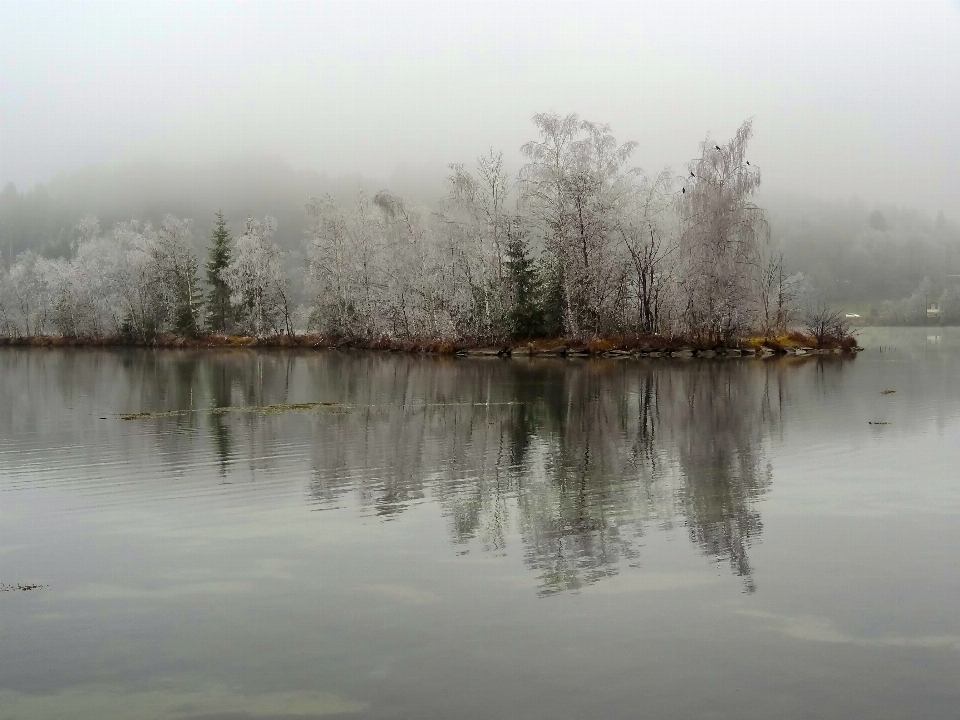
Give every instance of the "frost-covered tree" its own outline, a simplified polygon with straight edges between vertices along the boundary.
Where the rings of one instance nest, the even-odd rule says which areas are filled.
[[[114,278],[121,301],[122,314],[121,333],[140,339],[147,339],[161,332],[166,313],[165,292],[154,255],[154,239],[152,229],[147,225],[134,220],[120,223],[114,229],[112,238],[119,252]]]
[[[564,331],[572,335],[608,330],[621,316],[627,279],[614,235],[617,217],[628,194],[631,174],[626,166],[636,143],[618,144],[608,126],[584,121],[575,115],[540,114],[533,117],[540,138],[520,148],[529,161],[520,172],[521,205],[540,229],[545,249],[553,257],[553,264],[562,279]]]
[[[749,328],[755,320],[753,301],[760,249],[769,240],[769,227],[763,212],[753,201],[753,196],[760,183],[760,171],[745,159],[747,145],[752,133],[752,122],[748,120],[741,126],[732,140],[724,146],[716,145],[708,138],[701,144],[702,156],[689,163],[687,177],[681,190],[679,208],[683,225],[680,241],[682,256],[682,289],[685,300],[683,314],[686,328],[702,339],[714,342],[728,339]]]
[[[2,303],[5,310],[5,323],[11,335],[29,337],[43,334],[47,324],[50,310],[50,275],[48,267],[49,263],[32,252],[28,251],[19,255],[10,268],[0,289],[3,295]]]
[[[113,239],[119,253],[114,278],[121,301],[122,315],[121,332],[144,340],[166,330],[184,333],[195,333],[200,296],[197,278],[197,261],[190,248],[191,223],[168,215],[157,228],[134,221],[118,224],[113,233]]]
[[[629,324],[642,333],[659,333],[669,326],[667,307],[670,284],[675,280],[672,263],[676,256],[677,244],[675,216],[671,211],[673,177],[665,170],[653,179],[641,178],[639,183],[635,184],[617,220],[616,228],[629,257],[631,272],[629,286],[635,299],[633,320]]]
[[[120,291],[120,283],[125,257],[115,234],[100,236],[99,226],[94,222],[81,230],[74,257],[70,260],[54,260],[51,267],[51,285],[53,294],[52,323],[60,334],[69,337],[96,336],[118,333],[123,325],[125,313]]]
[[[466,216],[464,222],[458,223],[467,229],[468,234],[476,244],[482,261],[491,268],[497,280],[502,280],[505,274],[504,266],[508,226],[510,218],[507,206],[510,183],[504,167],[502,152],[491,150],[478,158],[476,175],[472,174],[461,164],[450,164],[451,174],[447,179],[449,190],[448,203]]]
[[[190,247],[192,224],[189,220],[183,220],[167,215],[151,237],[151,252],[154,261],[164,308],[163,313],[166,327],[180,334],[194,335],[199,330],[199,315],[202,298],[197,274],[198,262]]]
[[[47,270],[51,297],[50,322],[56,331],[66,337],[91,337],[120,332],[124,314],[119,288],[125,258],[116,233],[103,235],[96,217],[86,216],[74,229],[73,258],[48,261]]]
[[[0,336],[12,335],[10,329],[7,306],[6,304],[7,300],[6,296],[7,290],[7,280],[8,274],[5,262],[0,256]]]
[[[0,336],[5,337],[12,337],[16,335],[16,326],[12,315],[12,311],[8,304],[7,291],[7,270],[0,264]]]
[[[550,254],[560,296],[559,321],[561,330],[576,332],[575,308],[570,304],[574,291],[573,269],[570,265],[571,216],[567,194],[569,169],[574,161],[574,147],[582,123],[577,115],[560,116],[555,114],[537,114],[533,120],[540,138],[525,144],[521,149],[528,161],[519,174],[522,209],[538,225],[546,252]]]
[[[370,198],[361,192],[353,208],[342,208],[329,197],[312,199],[308,208],[315,221],[307,237],[308,284],[314,299],[311,325],[325,333],[353,337],[389,336],[396,338],[452,338],[463,334],[470,292],[469,283],[460,282],[459,248],[437,230],[422,213],[387,191],[381,191]]]
[[[506,264],[509,228],[512,220],[507,207],[510,183],[504,167],[502,153],[492,150],[477,159],[477,174],[470,173],[462,164],[453,164],[447,182],[449,190],[441,217],[445,224],[447,242],[445,260],[455,281],[469,290],[469,294],[458,293],[457,313],[464,333],[476,336],[497,337],[507,332],[510,286]]]
[[[231,291],[230,304],[238,310],[239,320],[244,329],[258,337],[271,333],[279,335],[284,333],[293,334],[290,315],[291,311],[283,265],[283,252],[272,240],[277,225],[274,218],[268,216],[261,220],[250,218],[246,221],[244,233],[236,239],[229,264],[221,272],[221,276]]]
[[[352,337],[369,337],[379,333],[378,308],[384,284],[381,247],[381,233],[374,207],[367,196],[361,191],[352,207],[343,208],[330,197],[310,198],[307,208],[314,221],[307,238],[307,282],[314,301],[310,324],[324,333]]]
[[[436,241],[436,237],[423,215],[396,195],[383,191],[374,196],[373,203],[379,211],[378,226],[383,239],[384,265],[384,288],[382,309],[386,326],[391,336],[412,338],[433,337],[455,337],[458,333],[453,311],[452,284],[449,275],[445,275],[444,250]]]
[[[787,272],[783,251],[766,248],[766,253],[761,249],[759,269],[756,285],[757,293],[757,320],[759,328],[765,336],[774,333],[786,332],[794,315],[793,305],[797,298],[796,278]]]

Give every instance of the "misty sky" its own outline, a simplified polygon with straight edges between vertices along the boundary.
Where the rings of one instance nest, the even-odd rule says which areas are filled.
[[[532,136],[531,115],[541,111],[576,112],[588,119],[610,123],[619,139],[640,141],[636,162],[649,170],[689,161],[706,132],[725,140],[745,117],[755,118],[752,160],[762,167],[766,190],[891,201],[960,215],[960,0],[749,2],[465,2],[141,2],[0,2],[0,181],[14,180],[21,188],[92,162],[132,159],[274,156],[332,174],[354,172],[386,177],[402,164],[427,172],[442,172],[447,162],[469,161],[489,146],[503,149],[514,170],[522,162],[517,148]]]

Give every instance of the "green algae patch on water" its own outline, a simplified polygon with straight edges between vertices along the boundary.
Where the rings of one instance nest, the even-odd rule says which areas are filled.
[[[213,415],[220,415],[233,412],[260,414],[278,414],[293,411],[306,411],[321,408],[343,408],[342,404],[329,402],[309,402],[305,403],[286,403],[258,406],[229,406],[200,409],[172,410],[164,411],[128,413],[119,415],[121,420],[134,420],[165,417],[173,417],[199,413],[205,413]]]
[[[323,407],[342,407],[340,404],[327,402],[311,402],[307,403],[301,403],[279,404],[246,408],[218,408],[213,410],[214,413],[221,412],[227,412],[237,410],[251,412],[257,412],[267,414],[273,414],[301,410],[310,410]]]

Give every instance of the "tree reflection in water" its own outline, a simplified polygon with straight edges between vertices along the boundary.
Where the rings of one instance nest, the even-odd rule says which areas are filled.
[[[460,545],[478,541],[486,550],[502,550],[514,532],[522,538],[526,563],[539,573],[541,594],[576,589],[618,572],[621,563],[638,555],[638,541],[650,526],[683,522],[702,552],[728,562],[750,592],[755,588],[747,550],[763,530],[755,502],[770,484],[771,471],[764,459],[764,438],[776,425],[783,391],[777,365],[746,362],[635,363],[606,361],[575,363],[555,361],[469,362],[429,362],[395,359],[384,368],[375,362],[355,372],[368,374],[369,383],[355,385],[345,400],[357,408],[355,412],[316,420],[314,497],[326,503],[351,490],[380,516],[394,515],[425,496],[437,499],[449,519],[451,538]]]
[[[766,444],[779,427],[788,388],[799,373],[784,361],[461,360],[390,355],[243,350],[231,352],[6,353],[3,364],[30,366],[21,376],[53,383],[63,404],[70,406],[79,386],[121,411],[195,410],[188,413],[148,419],[162,461],[178,474],[187,466],[187,455],[214,453],[218,474],[234,483],[238,472],[254,483],[263,469],[287,475],[308,465],[311,501],[334,507],[347,498],[387,521],[420,502],[436,502],[448,520],[450,537],[463,553],[479,547],[501,552],[519,537],[526,563],[539,574],[541,594],[573,590],[613,574],[638,555],[641,539],[652,528],[682,525],[703,553],[729,565],[749,592],[755,588],[748,551],[763,531],[757,501],[771,483]],[[209,412],[210,408],[328,400],[340,405],[321,411],[275,415]],[[817,388],[838,380],[839,363],[808,358]],[[73,432],[84,446],[95,446],[109,427],[79,423]],[[17,420],[26,428],[42,421],[31,403],[24,401]]]

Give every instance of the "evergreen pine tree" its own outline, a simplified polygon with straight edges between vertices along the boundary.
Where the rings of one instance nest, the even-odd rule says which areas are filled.
[[[559,261],[554,258],[547,258],[538,269],[538,275],[542,280],[538,308],[540,313],[541,329],[542,334],[548,337],[556,337],[564,334],[564,307],[565,301],[563,275],[563,267]]]
[[[222,213],[218,211],[211,237],[212,243],[206,268],[207,279],[211,289],[208,298],[208,314],[207,325],[209,331],[222,333],[226,331],[232,319],[232,309],[230,305],[230,289],[221,276],[221,272],[230,263],[230,232]]]
[[[534,261],[528,255],[527,243],[523,232],[512,225],[508,227],[507,245],[505,250],[506,262],[511,289],[511,303],[508,315],[508,324],[513,338],[528,338],[542,333],[542,314],[538,301],[540,284]]]

